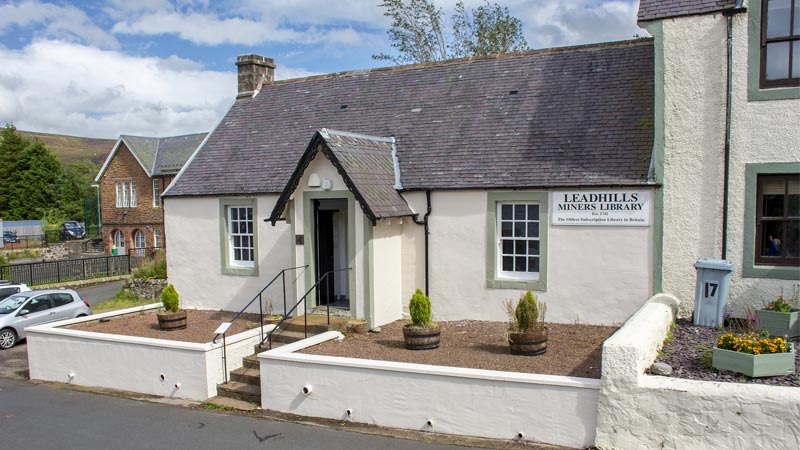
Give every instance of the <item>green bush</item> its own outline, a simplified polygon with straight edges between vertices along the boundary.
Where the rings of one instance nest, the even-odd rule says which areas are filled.
[[[161,300],[165,310],[172,312],[177,312],[179,308],[179,297],[177,292],[172,284],[169,284],[164,290],[161,295]]]
[[[132,291],[123,287],[121,290],[116,293],[113,299],[100,303],[92,307],[93,313],[97,313],[123,309],[138,306],[146,305],[152,303],[151,301],[140,298]]]
[[[418,288],[410,299],[409,308],[413,326],[422,327],[430,326],[432,324],[431,315],[431,304],[430,299],[419,289]]]
[[[526,291],[520,298],[515,305],[511,299],[505,301],[504,307],[509,317],[510,324],[509,329],[513,332],[529,332],[544,328],[544,319],[546,308],[546,304],[542,302],[538,302],[531,291]]]
[[[133,278],[167,279],[167,273],[166,258],[162,257],[159,257],[151,261],[142,265],[134,271]]]

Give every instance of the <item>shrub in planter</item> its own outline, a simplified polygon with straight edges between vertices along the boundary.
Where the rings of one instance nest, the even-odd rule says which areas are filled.
[[[712,367],[721,370],[733,371],[751,377],[777,376],[795,373],[795,351],[792,344],[788,342],[782,337],[771,337],[767,334],[750,332],[739,334],[728,332],[720,336],[713,351]]]
[[[546,352],[548,336],[548,331],[544,321],[546,310],[546,303],[538,302],[532,292],[527,290],[516,303],[509,299],[503,304],[509,318],[509,328],[508,339],[511,353],[519,355],[540,355]]]
[[[416,289],[415,293],[410,300],[409,307],[412,323],[407,325],[403,328],[404,340],[406,348],[413,350],[434,349],[439,347],[440,341],[440,327],[432,321],[431,308],[431,304],[430,300],[420,289]]]
[[[169,284],[164,290],[161,295],[162,304],[164,308],[164,312],[158,312],[157,315],[159,326],[162,330],[173,330],[186,328],[187,322],[187,314],[185,310],[179,309],[179,296],[173,285]]]
[[[787,300],[782,295],[778,296],[776,300],[769,302],[765,308],[756,311],[761,328],[768,332],[774,336],[786,336],[790,338],[800,337],[800,310],[798,307],[798,296],[796,291],[792,299]]]

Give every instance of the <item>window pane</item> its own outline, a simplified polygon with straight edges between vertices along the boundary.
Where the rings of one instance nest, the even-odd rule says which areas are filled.
[[[537,257],[529,257],[528,260],[528,271],[536,273],[539,272],[539,258]]]
[[[526,206],[524,205],[514,205],[514,218],[517,220],[524,220],[526,217]]]
[[[514,222],[514,236],[517,237],[526,237],[526,231],[525,222]]]
[[[502,259],[502,270],[505,271],[509,271],[507,272],[513,271],[513,257],[509,256],[504,256]]]
[[[792,221],[787,223],[787,231],[785,247],[787,253],[783,256],[796,258],[800,256],[800,221]]]
[[[790,15],[791,11],[791,0],[770,0],[768,3],[768,12],[767,37],[770,38],[790,35],[790,30],[789,28],[791,19]]]
[[[527,253],[527,242],[523,240],[517,240],[515,243],[515,254],[518,255],[526,255]]]
[[[528,241],[528,255],[539,255],[539,241]]]
[[[539,220],[539,205],[528,205],[528,220]]]
[[[253,218],[253,212],[252,208],[245,208],[247,221],[248,219],[250,222]]]
[[[504,237],[511,237],[512,235],[512,229],[513,225],[512,222],[502,222],[501,226],[502,230],[501,231],[501,235]]]
[[[232,208],[230,209],[231,213],[231,219],[234,220],[238,220],[238,209],[236,208]]]
[[[800,41],[794,41],[792,44],[792,51],[793,55],[792,57],[792,61],[791,78],[800,78]],[[795,33],[800,33],[800,26],[795,25]],[[798,10],[800,10],[800,6],[797,6]]]
[[[506,240],[502,240],[502,253],[507,255],[512,254],[513,254],[514,245],[514,241],[505,239]]]
[[[764,195],[763,202],[763,217],[782,217],[784,214],[784,195]]]
[[[237,248],[234,248],[234,260],[240,261],[241,259],[242,261],[241,254],[241,250]]]
[[[782,255],[784,244],[782,241],[783,233],[783,222],[763,222],[762,227],[762,231],[761,256],[772,256],[777,257]]]
[[[516,257],[515,258],[515,268],[514,270],[518,272],[526,272],[527,270],[527,258],[523,256],[524,257],[520,257],[518,256]]]
[[[794,33],[795,35],[800,34],[800,0],[795,0],[794,3],[794,23],[793,27]],[[797,61],[797,59],[794,60]]]
[[[789,195],[788,197],[787,216],[794,217],[800,216],[800,180],[788,180],[788,191]]]
[[[527,224],[528,236],[534,238],[539,237],[539,230],[538,223],[536,222],[530,222]]]
[[[508,220],[512,219],[513,209],[513,205],[502,205],[501,208],[501,218],[504,220]]]
[[[766,47],[766,79],[769,80],[785,79],[789,77],[789,42],[779,42],[775,43],[769,43]]]
[[[247,233],[252,234],[253,234],[253,224],[252,220],[247,222]]]

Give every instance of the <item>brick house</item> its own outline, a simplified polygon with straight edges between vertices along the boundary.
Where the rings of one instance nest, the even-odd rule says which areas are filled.
[[[165,248],[164,215],[160,196],[205,137],[207,132],[187,135],[161,138],[121,135],[106,160],[95,180],[100,187],[100,197],[104,252],[110,252],[114,245],[120,254],[126,254],[130,249]]]

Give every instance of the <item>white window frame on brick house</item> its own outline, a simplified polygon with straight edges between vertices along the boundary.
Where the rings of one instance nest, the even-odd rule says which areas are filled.
[[[116,181],[116,207],[129,208],[137,207],[136,181]]]
[[[123,207],[127,208],[130,207],[130,182],[128,181],[124,181],[123,183],[122,181],[123,189]]]
[[[255,198],[226,198],[220,200],[220,218],[221,270],[223,274],[254,276],[258,276],[258,259],[257,212]]]
[[[159,228],[154,228],[153,231],[153,235],[154,247],[157,248],[161,248],[161,229]]]
[[[146,238],[145,233],[141,230],[138,229],[134,231],[133,240],[133,247],[136,249],[142,249],[146,248]]]
[[[130,207],[133,207],[132,208],[137,206],[137,201],[136,182],[134,181],[130,181],[130,190],[131,192],[130,196],[131,198],[130,203]]]
[[[122,186],[122,182],[117,180],[116,185],[116,207],[119,208],[123,207],[123,199]]]
[[[120,230],[114,230],[112,233],[112,241],[113,245],[117,247],[117,249],[124,249],[125,247],[125,240],[124,233]]]
[[[153,207],[156,208],[160,207],[160,184],[159,179],[156,178],[152,180],[153,182]]]

